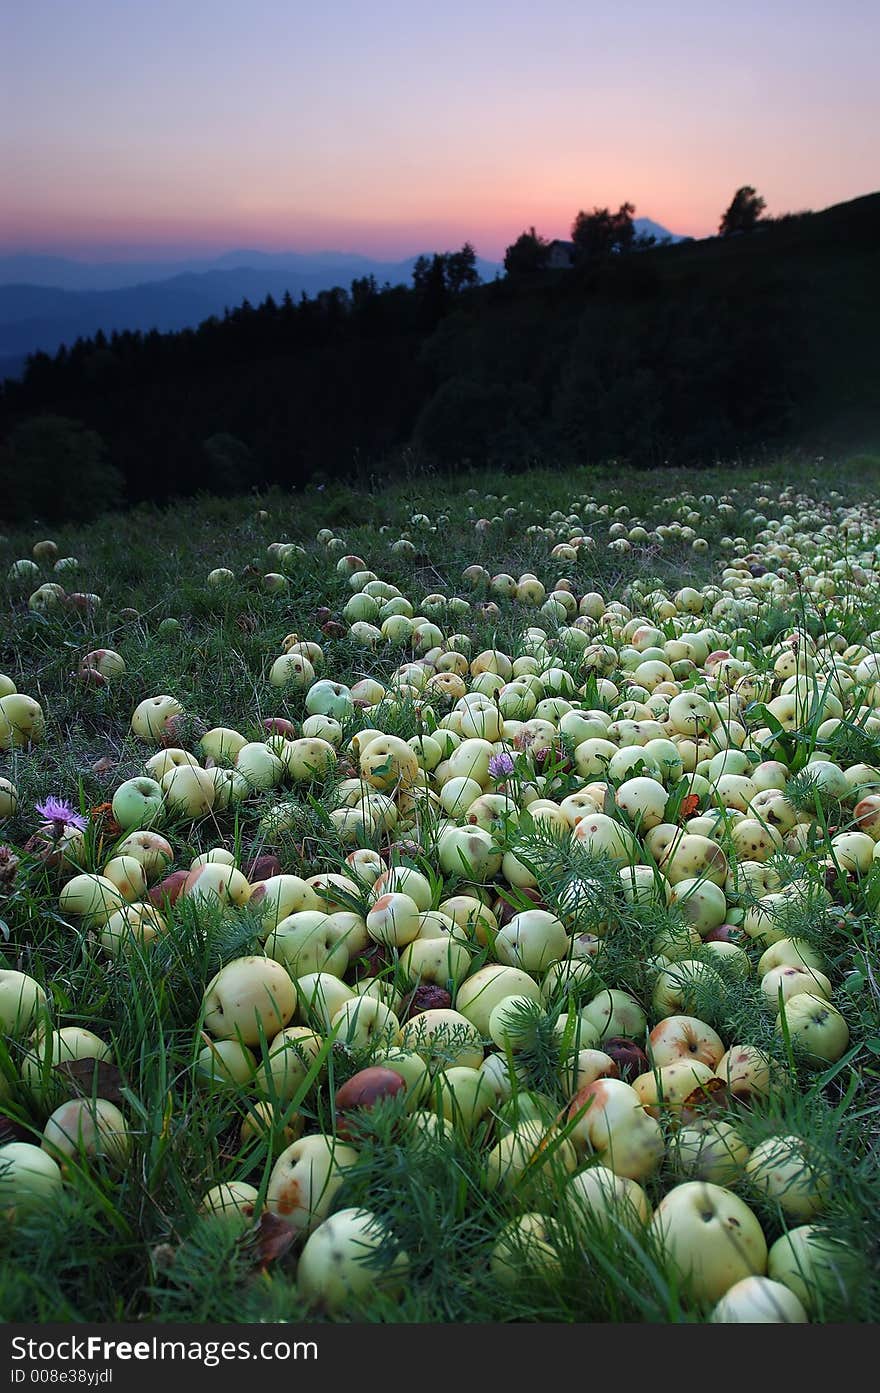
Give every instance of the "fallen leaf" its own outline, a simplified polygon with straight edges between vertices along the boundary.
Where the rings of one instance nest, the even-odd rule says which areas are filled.
[[[109,1062],[92,1058],[84,1058],[70,1061],[65,1061],[53,1067],[53,1072],[62,1076],[69,1084],[74,1096],[90,1098],[99,1097],[115,1104],[123,1102],[122,1087],[122,1076],[117,1066]]]
[[[248,1237],[254,1243],[260,1264],[264,1268],[285,1255],[294,1244],[297,1234],[293,1226],[270,1211],[264,1210],[254,1231]]]

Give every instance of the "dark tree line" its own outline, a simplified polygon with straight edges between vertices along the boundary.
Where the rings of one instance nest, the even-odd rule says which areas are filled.
[[[562,275],[529,263],[544,241],[533,228],[512,245],[507,277],[479,285],[472,246],[419,259],[410,286],[380,286],[369,276],[316,295],[243,304],[182,333],[99,333],[52,354],[32,354],[23,377],[0,388],[0,522],[89,516],[103,506],[208,492],[231,493],[271,484],[297,488],[315,479],[391,473],[405,455],[448,468],[485,462],[506,467],[619,459],[646,466],[704,462],[805,440],[821,445],[838,422],[874,421],[880,366],[875,328],[880,302],[880,195],[819,214],[768,221],[760,237],[734,237],[636,250],[626,230],[630,204],[607,218],[583,213],[584,244],[594,248]]]

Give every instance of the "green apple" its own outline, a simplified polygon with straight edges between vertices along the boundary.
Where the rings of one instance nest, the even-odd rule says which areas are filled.
[[[62,1174],[58,1163],[38,1146],[25,1142],[10,1142],[0,1147],[0,1212],[10,1219],[52,1203],[62,1189]]]
[[[342,722],[351,717],[354,711],[354,704],[349,686],[327,679],[323,679],[310,686],[305,699],[305,709],[309,716],[317,715],[328,716]]]
[[[165,733],[166,723],[174,716],[183,714],[183,707],[175,698],[166,694],[146,699],[137,706],[131,718],[131,730],[136,737],[146,743],[158,743]]]
[[[781,1283],[796,1295],[808,1313],[823,1319],[846,1319],[855,1292],[865,1280],[864,1258],[827,1230],[813,1223],[793,1228],[774,1242],[768,1254],[767,1273],[771,1279]]]
[[[776,1032],[781,1035],[785,1029],[794,1046],[802,1051],[809,1062],[817,1066],[835,1063],[843,1056],[849,1046],[850,1034],[846,1020],[836,1007],[823,997],[809,992],[803,992],[790,997],[784,1004],[776,1023]]]
[[[113,817],[124,832],[134,829],[145,829],[155,825],[164,816],[164,799],[162,789],[157,781],[145,776],[130,779],[121,784],[113,795],[112,806]]]
[[[244,1230],[252,1225],[259,1200],[259,1191],[253,1185],[240,1181],[234,1181],[213,1186],[205,1193],[199,1205],[199,1212],[207,1216],[235,1220],[236,1226]]]
[[[45,991],[32,977],[13,969],[0,969],[0,1028],[3,1034],[14,1036],[27,1034],[49,1011],[49,999]]]

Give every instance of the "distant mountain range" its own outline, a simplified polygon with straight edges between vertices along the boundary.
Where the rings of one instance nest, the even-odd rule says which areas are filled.
[[[348,289],[355,278],[373,275],[379,284],[409,284],[416,256],[397,262],[381,261],[357,254],[331,251],[305,253],[240,250],[209,257],[164,261],[86,263],[61,257],[20,254],[0,256],[0,379],[21,374],[27,354],[41,350],[53,354],[60,346],[101,331],[177,331],[242,304],[245,298],[255,305],[271,294],[278,301],[288,292],[295,298],[339,286]],[[681,240],[650,219],[635,219],[636,232],[674,241]],[[504,273],[502,264],[478,258],[477,266],[483,281]]]

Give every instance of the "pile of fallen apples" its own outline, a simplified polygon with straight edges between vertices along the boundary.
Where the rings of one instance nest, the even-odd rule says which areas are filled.
[[[302,1240],[297,1277],[304,1298],[339,1312],[368,1297],[378,1274],[363,1256],[389,1242],[384,1221],[366,1209],[334,1207],[358,1148],[358,1116],[396,1098],[403,1125],[437,1145],[458,1132],[485,1146],[485,1183],[511,1215],[486,1261],[500,1283],[559,1268],[555,1214],[575,1210],[609,1237],[655,1244],[679,1275],[687,1299],[714,1321],[808,1321],[856,1280],[857,1258],[822,1227],[830,1180],[809,1137],[778,1131],[750,1150],[736,1123],[736,1107],[759,1108],[794,1087],[793,1068],[821,1071],[843,1059],[852,1042],[834,971],[816,940],[790,927],[841,913],[839,887],[867,876],[880,856],[880,767],[843,757],[847,736],[880,737],[880,635],[848,641],[859,586],[877,581],[880,517],[870,508],[835,509],[789,493],[776,504],[794,510],[773,521],[752,508],[753,538],[721,537],[718,583],[673,591],[632,582],[622,603],[576,584],[591,553],[683,542],[699,554],[710,546],[695,529],[740,513],[722,498],[667,500],[655,526],[588,500],[525,530],[546,540],[548,563],[573,570],[553,583],[468,565],[462,594],[407,597],[326,529],[314,544],[351,593],[342,607],[319,615],[312,638],[292,633],[267,661],[266,682],[299,717],[270,717],[257,741],[228,726],[204,731],[189,750],[177,741],[188,715],[171,694],[146,695],[131,715],[131,736],[153,753],[111,795],[117,838],[101,865],[89,864],[95,842],[75,823],[44,827],[59,880],[57,911],[94,953],[120,962],[173,934],[179,914],[251,914],[262,951],[229,960],[204,988],[196,1077],[205,1088],[234,1089],[247,1102],[242,1141],[282,1124],[285,1140],[263,1193],[246,1178],[208,1188],[201,1207],[253,1225],[262,1208],[285,1220]],[[133,1132],[120,1107],[102,1098],[67,1098],[47,1114],[40,1139],[0,1147],[0,1208],[10,1216],[50,1198],[72,1163],[129,1164]],[[66,1061],[112,1059],[112,1045],[83,1027],[55,1024],[46,991],[31,975],[0,970],[0,1021],[17,1049],[18,1086],[44,1109],[52,1099],[51,1069]],[[321,799],[338,860],[305,876],[283,870],[284,836],[296,832],[305,798]],[[751,983],[780,1049],[734,1035],[699,1014],[733,982]],[[0,750],[25,752],[46,737],[41,705],[0,674]],[[631,913],[642,913],[645,994],[603,976],[603,952]],[[341,1045],[365,1063],[334,1092],[332,1130],[313,1131],[301,1104],[326,1089],[328,1049]],[[331,646],[340,632],[366,653],[403,650],[392,676],[335,680]],[[559,1107],[529,1088],[523,1062],[540,1031],[557,1044]],[[265,854],[238,865],[221,820],[246,804],[257,806]],[[513,652],[472,641],[506,604],[524,616]],[[791,607],[792,627],[761,648],[753,640],[755,621],[769,604]],[[80,663],[87,681],[112,682],[126,664],[112,649],[94,649]],[[444,521],[417,514],[390,552],[407,557]],[[194,826],[215,845],[176,867],[175,838]],[[568,872],[554,888],[535,856],[542,839],[567,859]],[[749,1199],[777,1203],[786,1229],[770,1243]],[[380,1278],[386,1289],[405,1281],[410,1259],[401,1251]],[[61,602],[60,588],[44,583],[29,600],[37,610]],[[1,778],[0,820],[16,814],[16,786]],[[514,521],[474,515],[478,539]],[[304,552],[280,542],[268,549],[274,565]],[[209,584],[235,584],[233,571],[218,567]],[[393,734],[406,715],[418,733]]]

